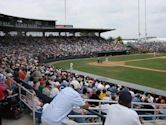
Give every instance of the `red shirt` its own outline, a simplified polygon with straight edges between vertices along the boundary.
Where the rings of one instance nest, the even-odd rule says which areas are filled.
[[[24,80],[26,76],[26,73],[25,72],[21,70],[20,72],[19,70],[19,78],[20,80]]]
[[[0,100],[3,100],[4,96],[3,88],[0,87]]]

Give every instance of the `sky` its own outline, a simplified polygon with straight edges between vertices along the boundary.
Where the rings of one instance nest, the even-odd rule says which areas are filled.
[[[74,25],[75,28],[105,28],[110,29],[114,28],[117,30],[110,32],[102,34],[105,37],[111,37],[109,36],[115,37],[120,36],[123,38],[138,38],[138,0],[67,0],[67,17],[66,24]],[[0,0],[0,13],[16,16],[29,18],[42,19],[46,19],[57,20],[57,24],[65,24],[65,7],[64,0]],[[148,36],[166,37],[166,0],[147,0],[147,30]],[[141,33],[141,37],[145,37],[145,16],[144,12],[145,0],[140,0],[140,15]]]

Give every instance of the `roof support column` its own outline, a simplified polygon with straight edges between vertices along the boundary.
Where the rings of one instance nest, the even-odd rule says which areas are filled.
[[[42,32],[42,37],[45,37],[45,31]]]
[[[101,33],[100,31],[98,36],[101,37]]]

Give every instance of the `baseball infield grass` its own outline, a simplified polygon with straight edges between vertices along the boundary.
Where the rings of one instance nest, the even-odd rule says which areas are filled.
[[[159,89],[166,90],[166,73],[162,73],[153,71],[150,71],[138,69],[133,69],[125,67],[117,66],[112,67],[108,67],[104,66],[104,67],[90,65],[87,63],[93,62],[97,60],[96,58],[87,58],[85,59],[78,59],[72,60],[60,61],[55,63],[54,66],[59,68],[68,69],[71,62],[74,64],[74,69],[77,70],[103,76],[111,78],[120,80],[134,83],[138,84],[155,88]],[[143,67],[157,69],[166,70],[166,59],[153,59],[149,60],[145,60],[133,62],[127,62],[127,66],[128,65]],[[110,61],[125,61],[137,59],[144,59],[151,58],[154,56],[149,54],[144,54],[138,55],[140,54],[134,54],[136,55],[118,56],[114,56],[109,58]],[[157,56],[166,56],[166,54],[160,54]],[[105,60],[105,58],[101,58],[104,60]]]

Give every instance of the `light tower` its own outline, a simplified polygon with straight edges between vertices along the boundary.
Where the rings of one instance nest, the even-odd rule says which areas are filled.
[[[64,0],[64,9],[65,7],[64,18],[65,24],[66,26],[67,14],[67,2],[68,1]]]
[[[140,39],[141,34],[140,31],[140,0],[138,0],[138,42]]]
[[[148,35],[147,32],[147,0],[145,0],[145,41],[146,43],[147,35]]]

